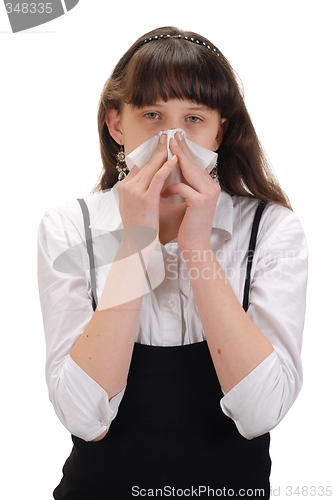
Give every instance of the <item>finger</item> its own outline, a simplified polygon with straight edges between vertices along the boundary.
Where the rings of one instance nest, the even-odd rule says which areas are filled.
[[[174,155],[175,154],[180,154],[180,152],[194,165],[196,164],[194,163],[190,152],[183,135],[180,133],[178,131],[170,141],[170,147]]]
[[[170,146],[173,153],[178,155],[179,161],[179,165],[183,175],[187,182],[192,186],[199,192],[203,192],[211,185],[213,181],[210,175],[208,174],[207,169],[202,170],[194,161],[184,138],[181,134],[176,133],[174,137],[170,142]]]
[[[138,166],[134,165],[129,172],[125,178],[124,178],[123,182],[128,181],[134,177],[140,170]]]
[[[157,171],[163,166],[167,159],[167,138],[166,134],[162,134],[159,139],[157,146],[149,162],[140,169],[141,170],[140,175],[137,180],[142,182],[148,185]]]
[[[166,198],[174,194],[178,194],[186,200],[192,199],[201,195],[192,188],[192,187],[180,182],[172,185],[170,185],[164,189],[161,193],[161,197]]]
[[[152,196],[156,195],[160,195],[164,184],[167,178],[171,172],[176,166],[178,162],[178,158],[175,154],[171,159],[165,162],[162,166],[155,174],[151,181],[148,191]]]

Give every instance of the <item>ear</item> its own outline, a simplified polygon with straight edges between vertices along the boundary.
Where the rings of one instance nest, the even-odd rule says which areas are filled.
[[[123,144],[123,134],[121,125],[121,121],[120,114],[116,109],[112,108],[108,110],[107,109],[105,120],[109,133],[118,144],[121,145]]]
[[[215,140],[215,151],[219,148],[223,140],[223,137],[228,127],[229,122],[227,118],[223,118],[222,117],[221,122],[217,136]]]

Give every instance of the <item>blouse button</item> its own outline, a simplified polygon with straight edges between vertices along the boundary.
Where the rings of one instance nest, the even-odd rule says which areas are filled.
[[[174,307],[176,303],[175,300],[169,300],[167,303],[170,308],[173,308]]]
[[[101,421],[101,425],[102,427],[107,428],[109,425],[109,420],[107,419],[105,419]]]

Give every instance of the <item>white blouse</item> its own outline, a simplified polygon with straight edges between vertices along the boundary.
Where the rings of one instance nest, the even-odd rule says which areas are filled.
[[[239,431],[245,438],[250,439],[269,431],[278,424],[295,401],[302,384],[301,345],[305,311],[307,273],[307,243],[300,223],[293,211],[271,203],[262,214],[253,262],[248,316],[274,346],[274,351],[247,376],[221,398],[221,410],[234,421]],[[40,224],[38,239],[38,272],[40,296],[46,340],[46,377],[51,401],[60,420],[71,433],[87,441],[93,440],[109,427],[116,415],[125,389],[109,402],[107,392],[78,366],[70,356],[72,347],[87,325],[93,313],[91,299],[89,264],[86,247],[82,213],[78,201],[74,200],[45,213]],[[160,247],[164,264],[165,276],[162,283],[144,296],[137,332],[137,342],[157,346],[174,346],[203,341],[205,336],[192,291],[185,260],[175,240]],[[246,267],[246,262],[251,228],[258,201],[250,198],[231,196],[221,191],[212,226],[211,245],[238,299],[242,304]],[[100,296],[114,255],[117,250],[121,224],[116,183],[112,190],[86,198],[89,209],[96,265],[98,296]],[[108,251],[104,248],[108,239]]]

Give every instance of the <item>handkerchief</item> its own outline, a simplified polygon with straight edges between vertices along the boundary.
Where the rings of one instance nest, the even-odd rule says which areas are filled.
[[[172,158],[172,153],[169,146],[170,139],[178,132],[182,133],[194,161],[203,171],[206,167],[210,174],[216,163],[218,154],[186,139],[186,132],[179,128],[159,132],[159,134],[146,141],[128,155],[126,157],[126,163],[130,171],[135,164],[139,168],[141,168],[149,162],[158,144],[159,138],[162,134],[166,134],[167,136],[168,159]],[[179,165],[176,165],[175,167],[164,183],[163,189],[172,184],[180,182],[186,182],[181,172]],[[185,200],[180,195],[174,194],[167,198],[161,198],[162,201],[172,203],[181,203]]]

